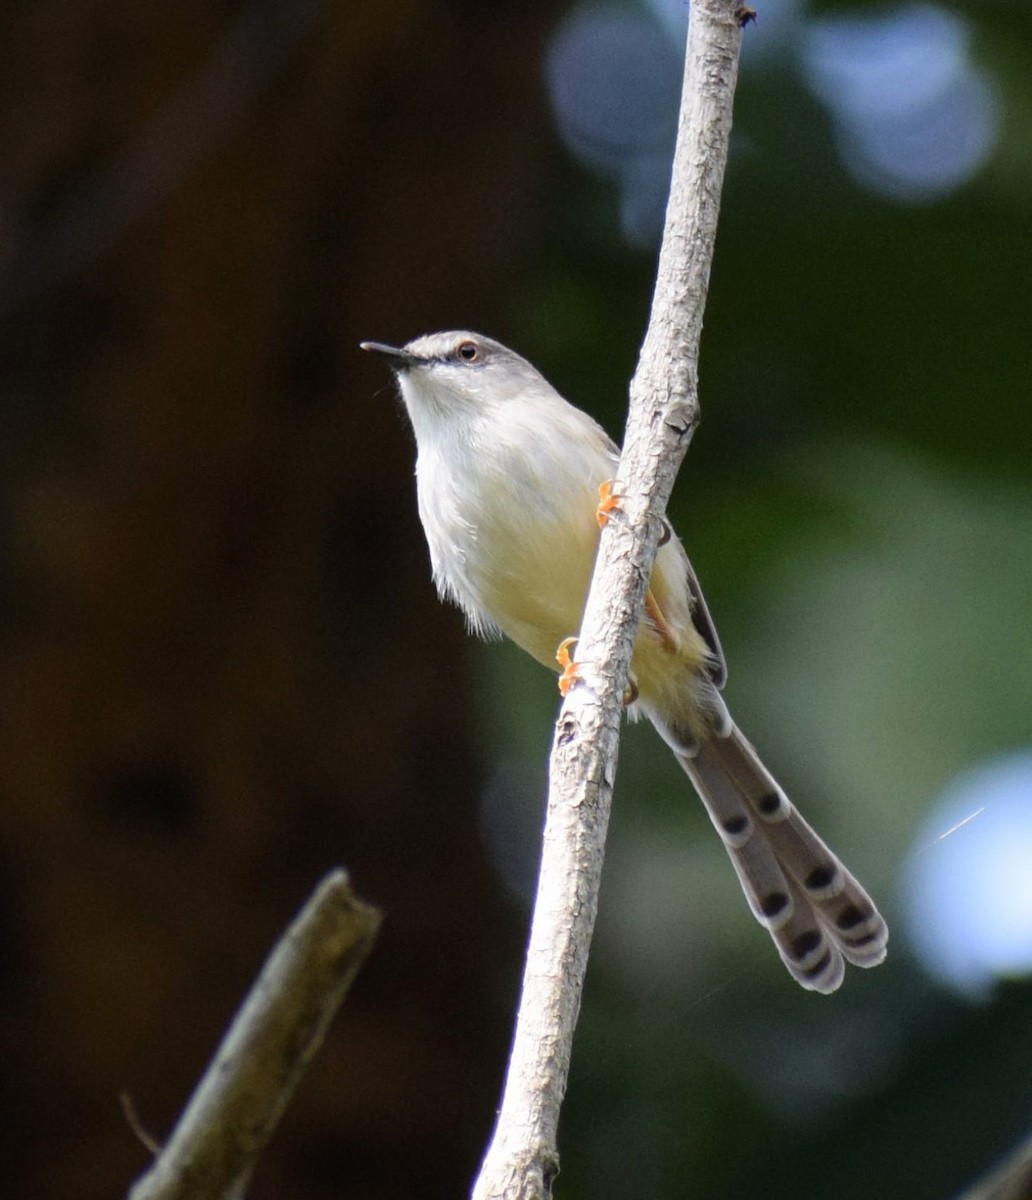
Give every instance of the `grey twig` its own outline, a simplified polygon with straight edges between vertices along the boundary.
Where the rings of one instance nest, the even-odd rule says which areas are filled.
[[[986,1175],[959,1196],[957,1200],[1027,1200],[1032,1194],[1032,1136],[1021,1143]]]
[[[128,1200],[209,1200],[240,1196],[256,1160],[268,1140],[299,1079],[318,1046],[372,944],[380,922],[379,912],[353,896],[345,871],[337,870],[327,876],[276,946],[177,1125],[149,1172],[132,1187]]]
[[[728,147],[742,28],[752,13],[734,0],[692,0],[683,90],[669,202],[649,325],[630,392],[631,403],[617,486],[624,518],[610,521],[604,530],[576,653],[581,675],[560,712],[551,762],[550,789],[541,867],[517,1024],[500,1113],[473,1195],[475,1200],[538,1200],[549,1196],[558,1165],[557,1128],[595,917],[629,663],[669,495],[698,419],[697,378],[698,351]]]

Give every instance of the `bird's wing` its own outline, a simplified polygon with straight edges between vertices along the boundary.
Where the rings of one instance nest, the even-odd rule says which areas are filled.
[[[720,641],[697,577],[689,560],[685,557],[684,561],[689,592],[691,599],[693,625],[708,647],[711,657],[708,674],[716,688],[723,688],[727,678],[727,667]]]

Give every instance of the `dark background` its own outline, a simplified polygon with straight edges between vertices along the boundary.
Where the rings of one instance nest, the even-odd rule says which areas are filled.
[[[476,4],[466,0],[292,0],[150,6],[106,0],[35,0],[5,8],[0,129],[0,1159],[11,1196],[118,1196],[147,1163],[118,1106],[129,1092],[145,1127],[163,1137],[272,942],[326,869],[340,862],[386,915],[378,945],[256,1175],[254,1197],[461,1196],[491,1131],[516,999],[555,690],[548,676],[504,646],[477,647],[433,593],[412,490],[413,444],[383,364],[361,356],[356,343],[468,325],[515,345],[616,435],[651,293],[655,205],[628,219],[613,145],[586,166],[563,146],[544,80],[566,3]],[[730,703],[788,789],[883,901],[896,930],[889,963],[826,1000],[795,989],[746,911],[719,844],[649,730],[628,732],[601,911],[561,1138],[561,1196],[949,1196],[1032,1126],[1032,993],[1018,978],[965,1000],[923,974],[906,938],[910,878],[937,850],[920,826],[956,773],[1030,742],[1029,280],[1032,276],[1032,40],[1016,3],[949,4],[998,103],[997,141],[978,171],[938,195],[894,196],[857,178],[829,108],[809,86],[775,7],[750,28],[704,343],[703,418],[670,510],[705,582],[731,664]],[[823,5],[804,17],[889,14],[900,6]],[[654,148],[661,179],[669,105]]]

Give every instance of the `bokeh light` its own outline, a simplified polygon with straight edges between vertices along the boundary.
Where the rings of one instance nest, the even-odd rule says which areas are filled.
[[[837,150],[847,170],[865,189],[903,203],[926,203],[945,197],[967,183],[987,161],[997,143],[1000,113],[992,80],[971,60],[969,28],[961,17],[930,4],[907,4],[876,13],[805,18],[796,0],[778,0],[764,7],[762,28],[743,42],[742,70],[746,73],[786,56],[804,83],[831,114]],[[559,133],[570,152],[593,169],[614,178],[619,187],[621,231],[628,242],[642,247],[657,242],[662,226],[681,83],[681,59],[688,7],[682,0],[651,0],[640,10],[589,2],[574,9],[551,40],[546,66],[549,95]],[[749,124],[740,122],[734,138],[740,149]]]
[[[961,18],[929,4],[921,4],[863,16],[830,16],[816,20],[808,27],[803,44],[802,66],[806,82],[833,114],[840,153],[848,169],[871,190],[905,201],[929,201],[948,194],[966,183],[987,159],[997,141],[998,111],[994,93],[984,74],[972,63],[968,50],[969,30]]]
[[[961,775],[947,788],[918,835],[907,873],[905,909],[909,937],[927,973],[954,990],[974,997],[986,997],[996,980],[1032,973],[1032,749],[1001,757]]]
[[[574,155],[593,168],[616,177],[620,184],[622,231],[632,243],[648,244],[661,228],[675,135],[682,60],[678,43],[648,16],[609,6],[586,5],[575,9],[555,34],[547,56],[546,71],[550,99],[561,137]]]

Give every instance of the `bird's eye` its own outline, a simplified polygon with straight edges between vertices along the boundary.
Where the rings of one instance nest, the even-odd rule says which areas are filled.
[[[464,340],[457,345],[456,349],[459,357],[468,362],[475,361],[479,356],[479,347],[473,340]]]

